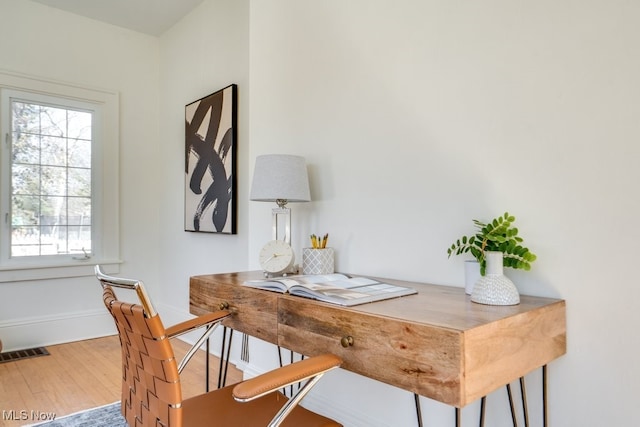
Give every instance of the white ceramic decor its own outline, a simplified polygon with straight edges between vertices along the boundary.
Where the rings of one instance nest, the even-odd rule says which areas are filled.
[[[475,283],[471,297],[471,301],[482,304],[493,305],[516,305],[520,303],[520,297],[517,289],[511,280],[503,274],[503,256],[502,252],[487,251],[485,254],[487,264],[486,267],[485,276],[481,276],[479,280]]]

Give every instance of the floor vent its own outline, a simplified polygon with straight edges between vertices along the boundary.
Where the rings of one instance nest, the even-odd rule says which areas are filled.
[[[35,348],[8,352],[0,353],[0,363],[11,362],[34,357],[49,355],[49,353],[45,347],[39,347]]]

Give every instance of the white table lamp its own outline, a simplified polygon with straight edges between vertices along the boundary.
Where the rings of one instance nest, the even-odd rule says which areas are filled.
[[[290,208],[286,207],[288,202],[306,202],[310,201],[309,181],[304,157],[293,155],[271,154],[258,156],[256,160],[250,196],[250,200],[254,201],[273,202],[277,203],[278,207],[272,210],[273,218],[273,240],[279,240],[282,233],[279,232],[279,217],[283,218],[285,225],[283,241],[291,244],[291,217]]]

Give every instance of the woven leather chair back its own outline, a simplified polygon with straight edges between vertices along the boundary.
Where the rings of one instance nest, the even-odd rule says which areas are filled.
[[[182,427],[181,401],[182,397],[177,365],[171,345],[165,334],[165,329],[159,316],[147,317],[141,305],[118,301],[114,292],[110,286],[103,286],[103,301],[115,320],[121,342],[123,366],[122,413],[130,427],[154,427],[158,426],[175,427]]]

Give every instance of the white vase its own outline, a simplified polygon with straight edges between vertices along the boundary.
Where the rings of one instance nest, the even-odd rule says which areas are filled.
[[[487,251],[485,254],[486,260],[486,265],[485,276],[481,276],[479,280],[475,283],[471,297],[471,301],[482,304],[491,305],[516,305],[520,303],[520,297],[517,289],[511,280],[503,274],[503,256],[502,252]]]
[[[478,261],[474,260],[465,260],[465,293],[471,296],[475,283],[481,278],[480,271],[480,266]]]

